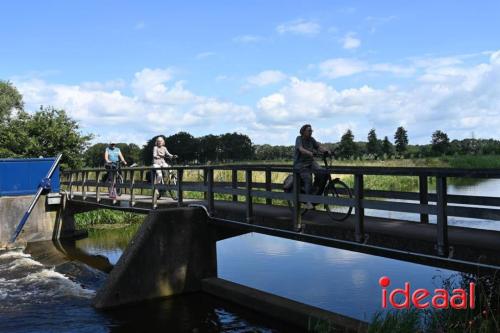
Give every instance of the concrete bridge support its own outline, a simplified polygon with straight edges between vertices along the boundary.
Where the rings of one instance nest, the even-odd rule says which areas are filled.
[[[205,212],[200,208],[178,208],[165,211],[151,211],[110,274],[106,282],[98,292],[94,300],[94,307],[99,308],[109,308],[140,301],[201,290],[202,279],[217,276],[217,261],[216,250],[217,230],[210,227]]]

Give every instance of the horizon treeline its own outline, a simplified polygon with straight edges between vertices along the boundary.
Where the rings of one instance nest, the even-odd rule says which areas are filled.
[[[407,132],[403,127],[398,127],[391,142],[387,136],[378,140],[375,129],[370,130],[367,137],[367,141],[356,141],[351,129],[346,131],[338,143],[321,143],[334,152],[337,159],[363,159],[367,160],[403,158],[419,158],[455,155],[483,155],[500,154],[500,141],[492,139],[479,139],[471,138],[460,140],[450,140],[447,134],[442,131],[438,130],[433,133],[429,144],[423,145],[410,145]],[[186,132],[180,132],[170,136],[161,135],[164,139],[169,152],[179,156],[178,163],[193,163],[197,164],[212,163],[227,163],[239,161],[263,160],[292,160],[294,151],[294,146],[264,144],[255,146],[247,135],[235,132],[218,135],[208,135],[200,137],[195,137]],[[154,136],[142,148],[135,144],[118,143],[117,145],[122,151],[129,164],[152,165],[152,152],[157,136]],[[85,165],[95,167],[104,165],[103,153],[108,143],[97,143],[88,148],[84,154]]]

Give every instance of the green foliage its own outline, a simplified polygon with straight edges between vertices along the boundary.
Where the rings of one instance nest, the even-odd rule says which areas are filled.
[[[408,144],[408,140],[407,131],[403,128],[405,127],[399,126],[401,127],[398,127],[394,136],[396,152],[400,155],[402,155],[406,152]]]
[[[384,333],[391,332],[406,333],[410,333],[421,332],[420,325],[420,315],[419,310],[415,309],[411,309],[407,310],[400,310],[388,311],[385,315],[381,312],[376,313],[373,318],[368,330],[368,333]]]
[[[342,135],[341,140],[339,146],[339,156],[343,158],[349,158],[355,156],[355,155],[357,151],[357,147],[355,143],[354,142],[354,136],[351,130],[349,129]]]
[[[15,109],[22,112],[24,106],[22,96],[18,91],[14,85],[8,81],[4,81],[0,80],[0,123],[1,123],[8,119],[11,115],[11,110]]]
[[[290,160],[293,158],[294,150],[294,146],[272,146],[268,144],[254,146],[255,150],[255,159],[260,160]]]
[[[144,221],[144,215],[137,214],[128,212],[124,212],[112,210],[104,209],[100,209],[74,215],[77,229],[84,229],[88,228],[92,226],[106,224],[124,224],[139,223]]]
[[[450,142],[447,134],[439,130],[436,130],[432,135],[432,141],[431,139],[432,147],[432,151],[437,155],[441,155],[446,154],[449,150],[450,146]]]
[[[377,138],[377,137],[375,129],[371,129],[368,134],[368,138],[367,136],[368,141],[366,145],[366,149],[367,153],[372,155],[376,158],[380,155],[382,150],[381,143]]]
[[[60,110],[49,107],[40,107],[40,110],[33,114],[21,111],[14,117],[12,117],[2,124],[0,130],[0,148],[1,157],[24,157],[55,156],[61,152],[63,155],[61,167],[77,168],[83,165],[83,151],[87,146],[92,137],[91,135],[82,135],[79,131],[79,127],[77,122],[68,117],[64,110]]]
[[[383,141],[382,142],[382,148],[381,146],[382,153],[388,156],[393,154],[393,146],[392,144],[389,140],[387,136],[385,136]]]

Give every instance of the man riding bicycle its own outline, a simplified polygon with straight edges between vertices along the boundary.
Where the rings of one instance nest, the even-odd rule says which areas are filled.
[[[119,166],[120,160],[124,165],[128,165],[124,158],[120,150],[120,148],[116,147],[116,142],[111,142],[105,151],[104,156],[105,163],[105,167],[108,171],[106,179],[107,182],[110,183],[109,193],[111,198],[116,198],[116,191],[114,187],[114,180]]]
[[[301,178],[304,185],[304,190],[305,194],[311,194],[313,189],[312,174],[315,171],[323,169],[314,159],[314,151],[316,150],[322,153],[330,153],[328,149],[323,148],[312,136],[313,129],[310,124],[304,124],[300,130],[300,135],[296,138],[294,154],[294,169],[300,171]],[[307,209],[313,209],[313,205],[309,202],[305,205]],[[315,173],[316,179],[320,178],[318,173]]]

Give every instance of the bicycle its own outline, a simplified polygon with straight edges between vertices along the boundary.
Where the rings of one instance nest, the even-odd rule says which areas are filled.
[[[124,183],[124,179],[121,173],[121,167],[122,161],[115,162],[107,163],[106,162],[105,167],[108,171],[107,179],[106,182],[110,183],[108,187],[108,192],[109,198],[114,199],[122,194],[122,187],[120,186],[117,187],[116,184],[120,185]]]
[[[156,169],[151,170],[152,174],[151,179],[153,179],[154,184],[164,185],[176,187],[177,183],[177,175],[175,171],[171,170],[159,170],[162,172],[162,176],[157,184],[156,181]],[[177,190],[168,187],[167,191],[173,200],[177,200],[178,198],[177,194]],[[159,200],[165,194],[166,190],[161,190],[155,189],[155,194]],[[175,156],[169,159],[173,162],[178,157],[174,155]],[[166,176],[163,175],[164,171],[166,171]]]
[[[351,190],[347,184],[346,184],[338,178],[332,178],[331,174],[322,174],[318,173],[315,176],[312,193],[318,195],[323,195],[326,197],[330,197],[342,199],[349,199],[353,198]],[[351,206],[343,206],[335,204],[324,204],[324,207],[330,218],[336,221],[343,221],[351,215],[353,207]],[[293,175],[288,175],[284,182],[284,192],[291,193],[293,189]],[[332,154],[327,153],[322,155],[325,168],[327,169],[331,166]],[[317,176],[321,177],[324,175],[328,175],[326,181],[323,186]],[[301,208],[300,212],[302,216],[311,209]],[[293,202],[289,200],[288,203],[289,208],[293,211],[294,207]],[[302,183],[300,193],[305,194],[304,188]],[[314,210],[318,204],[313,204]],[[329,158],[330,163],[327,162]]]

